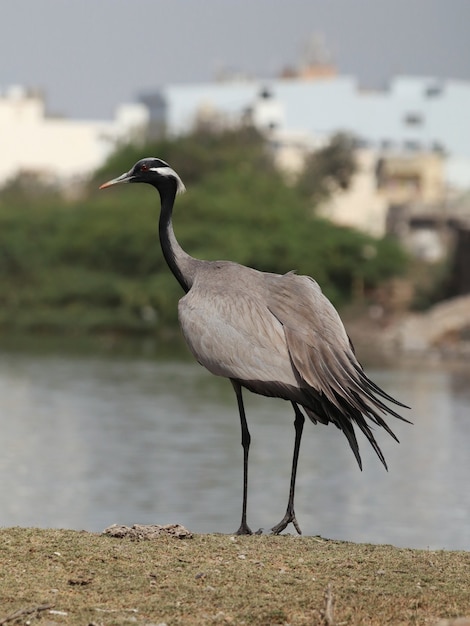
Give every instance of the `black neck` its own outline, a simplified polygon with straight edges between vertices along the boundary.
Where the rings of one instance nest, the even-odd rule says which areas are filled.
[[[175,237],[172,224],[172,213],[176,195],[176,182],[170,181],[163,187],[158,188],[161,200],[161,209],[159,223],[159,235],[162,251],[165,259],[170,269],[185,292],[188,292],[191,286],[188,280],[184,275],[182,266],[183,260],[190,257],[182,250]]]

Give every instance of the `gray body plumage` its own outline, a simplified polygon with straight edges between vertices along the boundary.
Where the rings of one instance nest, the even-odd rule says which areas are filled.
[[[228,261],[205,262],[199,261],[190,290],[179,302],[178,311],[180,324],[187,344],[198,362],[214,374],[236,380],[244,387],[258,394],[282,398],[300,404],[313,422],[333,423],[344,432],[360,465],[359,449],[352,425],[356,423],[371,443],[384,464],[386,463],[365,418],[383,427],[393,435],[379,413],[395,413],[382,403],[382,398],[391,399],[367,378],[356,358],[344,326],[336,310],[313,279],[290,272],[284,275],[263,272]]]
[[[333,424],[345,434],[360,467],[361,461],[354,426],[359,427],[386,468],[386,462],[371,430],[371,424],[380,426],[397,439],[383,418],[388,414],[403,420],[385,401],[404,407],[401,403],[390,397],[367,377],[355,356],[353,348],[338,313],[313,279],[290,272],[282,275],[263,272],[228,261],[204,261],[193,258],[182,249],[175,236],[172,224],[172,212],[176,194],[185,190],[181,179],[165,162],[155,158],[147,158],[140,161],[127,173],[100,186],[104,188],[118,183],[145,182],[154,186],[160,194],[161,208],[159,223],[160,242],[165,259],[185,293],[179,302],[178,311],[182,332],[191,351],[200,364],[216,375],[230,378],[236,394],[240,418],[244,456],[243,503],[241,524],[237,534],[251,534],[246,520],[248,473],[248,453],[251,439],[246,419],[241,388],[267,396],[279,397],[291,402],[295,413],[295,438],[289,498],[285,516],[272,530],[276,535],[292,523],[300,534],[294,510],[294,497],[297,465],[304,420],[303,409],[314,423]]]

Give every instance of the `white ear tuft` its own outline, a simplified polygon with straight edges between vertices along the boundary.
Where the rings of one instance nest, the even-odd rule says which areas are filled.
[[[186,189],[185,185],[184,184],[179,176],[177,176],[177,194],[181,194],[185,193]]]
[[[171,167],[168,166],[166,167],[150,168],[151,171],[154,171],[163,176],[176,178],[177,188],[177,194],[185,193],[186,189],[184,184],[179,176]]]

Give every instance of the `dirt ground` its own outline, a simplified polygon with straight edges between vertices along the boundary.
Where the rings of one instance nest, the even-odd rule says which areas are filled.
[[[470,552],[409,550],[383,545],[356,544],[327,540],[318,537],[268,536],[194,535],[173,529],[147,533],[138,526],[134,531],[99,535],[87,532],[14,528],[0,529],[0,624],[28,624],[42,626],[72,625],[89,626],[136,624],[144,626],[221,624],[339,626],[343,624],[367,625],[434,624],[450,625],[456,618],[470,616]]]

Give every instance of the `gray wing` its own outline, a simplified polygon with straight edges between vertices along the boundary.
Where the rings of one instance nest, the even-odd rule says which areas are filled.
[[[269,291],[268,309],[283,326],[290,357],[299,375],[306,384],[321,393],[331,402],[339,407],[337,394],[348,394],[347,386],[358,378],[352,363],[357,363],[346,331],[337,311],[324,295],[316,282],[309,277],[289,273],[275,280],[267,276],[271,283]]]
[[[407,421],[385,404],[384,399],[400,406],[404,406],[389,396],[369,379],[356,359],[351,343],[338,313],[312,278],[290,273],[276,279],[266,276],[270,283],[268,308],[282,325],[291,361],[302,382],[301,386],[306,396],[310,398],[310,402],[301,403],[312,420],[325,423],[334,422],[346,435],[360,466],[361,462],[353,427],[355,423],[366,436],[382,462],[386,466],[385,460],[365,418],[384,428],[393,438],[397,439],[381,415],[389,414]]]
[[[287,386],[295,386],[297,382],[292,368],[282,323],[267,309],[265,286],[263,274],[240,266],[235,272],[230,265],[222,275],[223,280],[219,280],[215,271],[210,276],[211,280],[202,280],[195,283],[190,291],[179,302],[178,313],[183,334],[190,349],[198,361],[213,374],[243,381],[258,381],[265,383],[276,381]]]

